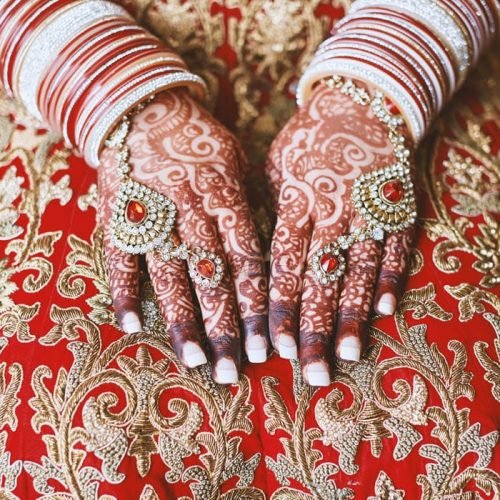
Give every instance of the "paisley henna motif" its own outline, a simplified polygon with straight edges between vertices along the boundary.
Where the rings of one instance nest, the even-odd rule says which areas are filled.
[[[359,360],[365,341],[366,327],[375,294],[378,313],[391,315],[401,289],[408,262],[412,231],[388,236],[384,246],[372,239],[355,244],[346,255],[347,267],[343,283],[322,287],[316,283],[306,263],[318,249],[361,226],[363,221],[352,205],[350,197],[353,184],[360,175],[383,167],[395,161],[393,149],[387,136],[387,128],[377,120],[369,108],[357,104],[337,90],[322,84],[315,90],[306,106],[297,112],[273,143],[267,167],[267,174],[277,199],[278,219],[272,246],[270,294],[270,330],[272,343],[282,357],[294,358],[297,354],[296,337],[300,336],[300,357],[305,379],[312,385],[328,385],[330,381],[329,368],[332,335],[336,329],[334,353],[344,360]]]
[[[180,89],[160,95],[134,118],[127,142],[130,152],[130,162],[133,168],[131,177],[172,199],[177,206],[178,214],[176,228],[179,238],[193,247],[201,247],[225,257],[230,271],[216,289],[204,289],[195,285],[197,297],[201,310],[212,356],[215,380],[221,383],[233,383],[237,381],[240,352],[240,333],[238,324],[241,319],[246,351],[250,362],[264,362],[267,356],[267,284],[263,261],[257,237],[242,188],[244,158],[236,139],[205,110]],[[199,326],[196,322],[185,264],[173,262],[160,262],[152,255],[147,255],[147,264],[172,341],[180,360],[190,367],[207,362],[200,343]],[[124,318],[133,313],[140,319],[138,300],[119,302],[122,296],[135,297],[131,291],[136,285],[137,276],[136,267],[125,266],[125,262],[137,262],[128,256],[116,255],[116,251],[109,248],[109,241],[106,245],[111,284],[118,318],[125,330]],[[114,151],[108,149],[103,152],[99,187],[101,200],[113,200],[116,192]],[[101,223],[108,228],[109,210],[103,210]]]

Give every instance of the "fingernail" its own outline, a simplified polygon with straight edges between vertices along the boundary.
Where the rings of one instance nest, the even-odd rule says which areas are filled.
[[[394,295],[390,293],[384,293],[381,297],[377,305],[377,313],[384,315],[393,315],[395,311],[396,303],[396,299]]]
[[[142,330],[142,326],[139,318],[136,313],[132,312],[127,312],[123,317],[121,324],[122,329],[128,334],[138,333]]]
[[[267,359],[267,343],[264,337],[258,335],[254,335],[247,340],[246,345],[246,350],[248,358],[251,363],[264,363]]]
[[[303,372],[304,378],[307,383],[312,386],[322,387],[330,385],[330,375],[328,367],[326,363],[320,361],[311,363],[304,368]]]
[[[199,345],[191,341],[187,341],[183,347],[182,353],[184,362],[187,367],[192,368],[205,364],[208,360],[204,352]]]
[[[238,374],[235,363],[231,359],[224,358],[216,363],[214,370],[214,379],[217,383],[222,384],[233,384],[238,382]]]
[[[341,340],[339,344],[337,349],[338,357],[343,360],[350,361],[359,361],[361,352],[359,339],[356,337],[350,336],[352,337],[347,337]]]
[[[285,334],[280,334],[278,341],[278,348],[280,357],[287,359],[297,359],[298,355],[297,349],[297,345],[295,339],[291,335]]]

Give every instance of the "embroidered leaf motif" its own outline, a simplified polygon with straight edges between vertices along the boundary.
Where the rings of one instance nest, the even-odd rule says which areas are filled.
[[[459,301],[460,321],[467,322],[476,314],[480,314],[485,312],[485,308],[481,301],[485,302],[495,308],[497,312],[500,312],[500,298],[494,294],[480,289],[472,285],[466,283],[456,286],[444,286],[445,290],[452,296]]]
[[[375,496],[371,496],[366,500],[402,500],[405,496],[405,492],[400,489],[396,489],[391,479],[385,471],[380,471],[376,481],[374,489],[375,491]]]

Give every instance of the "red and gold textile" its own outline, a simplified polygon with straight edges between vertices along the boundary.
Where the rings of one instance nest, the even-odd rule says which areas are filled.
[[[3,94],[0,98],[0,384],[0,499],[174,499],[181,498],[242,499],[424,498],[463,499],[499,497],[500,352],[499,249],[500,135],[499,60],[491,54],[472,75],[422,146],[419,162],[420,228],[406,293],[396,316],[373,322],[371,348],[359,364],[337,364],[332,386],[315,390],[303,385],[298,364],[274,356],[267,364],[246,366],[239,385],[227,388],[213,383],[208,368],[187,370],[175,358],[145,275],[144,284],[145,333],[125,336],[116,327],[102,254],[102,234],[96,226],[96,173],[64,146],[60,138],[42,129]],[[210,84],[214,112],[240,136],[255,168],[249,182],[255,217],[264,242],[270,237],[269,196],[263,189],[261,168],[269,143],[295,107],[291,90],[315,49],[349,2],[254,0],[250,2],[168,1],[130,1],[128,6],[145,26],[164,38]]]

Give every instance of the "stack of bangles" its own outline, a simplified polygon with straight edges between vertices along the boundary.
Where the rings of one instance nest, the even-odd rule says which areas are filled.
[[[183,60],[159,40],[137,24],[122,7],[106,0],[0,0],[0,78],[8,94],[24,104],[28,112],[64,137],[67,143],[79,149],[91,166],[98,167],[99,153],[106,138],[125,114],[153,94],[176,86],[188,86],[201,99],[205,94],[205,84],[201,78],[189,72]]]
[[[107,0],[0,0],[0,80],[9,95],[21,101],[31,114],[62,135],[68,144],[80,150],[89,165],[97,167],[104,142],[117,149],[119,171],[122,178],[113,215],[111,231],[113,244],[124,253],[141,254],[154,251],[163,260],[177,258],[186,260],[193,281],[203,287],[216,287],[224,275],[223,259],[209,251],[173,241],[176,207],[172,200],[132,179],[126,140],[130,125],[130,115],[159,92],[179,86],[187,87],[201,100],[207,91],[203,80],[189,71],[180,57],[135,22],[123,8]],[[354,205],[366,222],[366,228],[345,236],[319,250],[310,260],[318,282],[325,285],[341,277],[345,266],[341,251],[366,238],[383,239],[384,233],[404,230],[415,222],[415,201],[409,166],[409,151],[399,127],[406,123],[416,145],[421,140],[432,120],[464,79],[469,68],[495,37],[499,27],[500,9],[498,0],[354,0],[348,15],[336,25],[333,35],[321,45],[298,85],[297,98],[299,105],[304,104],[315,84],[324,80],[362,105],[371,105],[374,113],[388,128],[388,136],[394,147],[396,163],[357,179],[351,194]],[[352,81],[361,81],[379,90],[372,97]],[[398,108],[401,116],[392,115],[386,108],[386,97]]]
[[[499,25],[500,9],[498,0],[355,0],[352,5],[349,14],[336,25],[332,36],[321,45],[299,83],[297,97],[300,106],[304,103],[316,83],[327,77],[336,74],[369,83],[383,92],[400,110],[416,144],[422,139],[432,120],[463,81],[469,68],[495,37]]]

